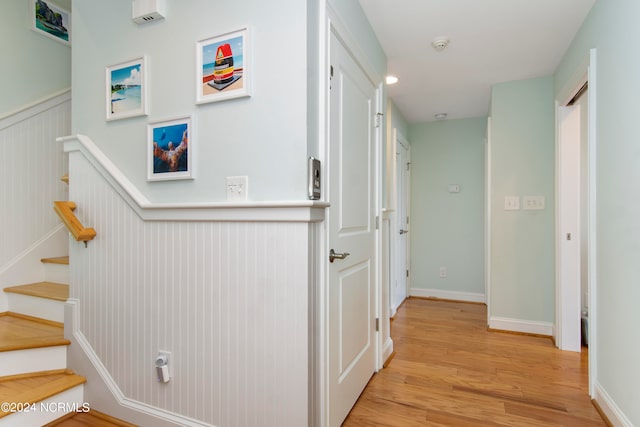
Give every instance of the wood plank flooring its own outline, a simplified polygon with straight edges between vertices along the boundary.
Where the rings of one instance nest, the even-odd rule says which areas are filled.
[[[395,355],[386,368],[374,375],[343,425],[349,427],[380,426],[583,426],[607,426],[593,406],[588,395],[588,357],[585,349],[582,353],[564,352],[556,349],[549,338],[486,331],[486,307],[482,305],[412,298],[407,300],[400,308],[392,326]]]

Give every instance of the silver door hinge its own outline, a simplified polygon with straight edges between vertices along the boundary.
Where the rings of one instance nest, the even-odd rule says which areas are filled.
[[[376,230],[379,229],[379,216],[376,216],[375,221],[375,228]]]
[[[406,223],[409,224],[409,216],[407,216],[406,219]]]
[[[381,126],[382,118],[384,115],[383,113],[377,112],[375,118],[375,127],[377,128]]]
[[[409,271],[407,268],[406,272],[406,276],[408,279],[409,275]]]
[[[379,330],[379,318],[376,318],[375,321],[375,328],[377,329],[375,329],[377,333]]]
[[[334,74],[334,70],[332,64],[330,67],[329,84],[329,90],[333,89],[332,88],[332,81]]]

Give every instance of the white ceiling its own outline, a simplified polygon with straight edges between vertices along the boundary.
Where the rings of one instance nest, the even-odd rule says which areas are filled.
[[[387,87],[387,94],[410,123],[433,121],[436,113],[447,113],[450,119],[488,116],[491,85],[498,83],[552,75],[579,28],[596,0],[359,0],[387,56],[389,73],[400,78],[398,83]],[[435,51],[430,44],[438,36],[445,36],[451,40],[449,46],[442,52]]]

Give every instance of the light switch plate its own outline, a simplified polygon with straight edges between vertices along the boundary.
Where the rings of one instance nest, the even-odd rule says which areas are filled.
[[[248,196],[248,176],[231,176],[226,178],[226,187],[227,201],[246,201]]]
[[[523,210],[545,210],[545,196],[523,196]]]
[[[520,197],[518,196],[505,196],[504,206],[504,210],[519,210],[520,208]]]

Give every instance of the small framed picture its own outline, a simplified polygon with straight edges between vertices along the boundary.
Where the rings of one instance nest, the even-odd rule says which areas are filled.
[[[196,83],[196,103],[204,103],[218,101],[234,98],[251,96],[251,85],[250,40],[248,27],[236,31],[198,41],[196,45],[197,70]]]
[[[145,57],[141,57],[133,60],[106,67],[106,120],[113,120],[143,115],[147,115],[146,78],[147,70]]]
[[[147,136],[148,142],[148,181],[188,179],[193,179],[193,161],[192,157],[194,140],[192,132],[192,117],[182,117],[174,119],[154,122],[148,124]]]
[[[48,0],[29,0],[30,8],[30,14],[31,28],[35,31],[45,36],[69,46],[71,42],[71,15],[69,12]]]

